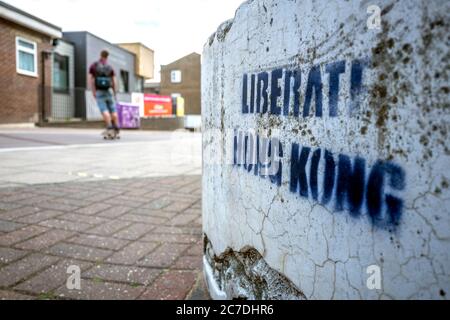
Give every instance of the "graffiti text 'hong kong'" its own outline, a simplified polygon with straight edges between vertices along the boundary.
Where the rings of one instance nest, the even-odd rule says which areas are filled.
[[[289,188],[290,192],[298,194],[301,198],[307,199],[328,207],[335,212],[347,211],[354,217],[360,217],[364,212],[368,214],[375,225],[382,226],[394,226],[399,224],[403,209],[403,201],[399,195],[405,188],[406,179],[404,170],[394,162],[378,160],[370,167],[364,158],[357,156],[352,158],[344,154],[336,155],[325,149],[315,149],[295,143],[291,145],[290,161],[284,162],[290,164],[290,175]],[[261,137],[253,133],[236,130],[234,135],[233,152],[233,165],[261,178],[265,178],[280,188],[282,184],[284,148],[279,139]]]

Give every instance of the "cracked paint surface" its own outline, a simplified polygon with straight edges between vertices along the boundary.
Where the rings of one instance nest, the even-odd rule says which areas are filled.
[[[309,299],[447,299],[450,295],[450,153],[447,134],[450,128],[448,89],[449,64],[448,27],[450,5],[445,1],[380,1],[382,26],[380,32],[366,28],[368,2],[350,1],[266,1],[246,1],[237,11],[234,19],[223,23],[205,45],[203,56],[202,85],[204,148],[203,199],[204,231],[218,257],[230,249],[238,252],[245,248],[255,248],[271,268],[282,274]],[[397,226],[382,228],[372,224],[366,212],[357,218],[291,192],[289,188],[291,159],[284,156],[281,187],[233,166],[233,135],[235,129],[256,131],[261,134],[276,136],[282,141],[286,156],[291,154],[290,147],[293,143],[365,159],[370,169],[379,160],[391,161],[402,167],[406,174],[405,189],[399,194],[404,204],[401,220]],[[303,103],[308,73],[313,66],[324,66],[337,61],[349,61],[369,57],[369,65],[364,81],[364,92],[358,112],[349,114],[350,92],[349,70],[342,75],[337,116],[329,116],[326,108],[330,100],[328,74],[322,73],[324,117],[280,116],[269,114],[242,114],[242,76],[283,67],[298,68],[304,72],[300,94]],[[368,290],[366,267],[377,264],[382,269],[382,289]],[[322,164],[318,169],[319,180],[323,178],[324,170]]]

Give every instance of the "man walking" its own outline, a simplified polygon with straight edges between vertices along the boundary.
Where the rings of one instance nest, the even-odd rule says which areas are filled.
[[[102,50],[100,60],[92,64],[89,70],[91,89],[96,100],[99,108],[104,120],[106,128],[104,135],[106,137],[118,137],[119,132],[117,111],[115,105],[116,101],[115,74],[113,68],[108,64],[107,60],[109,55],[108,51]]]

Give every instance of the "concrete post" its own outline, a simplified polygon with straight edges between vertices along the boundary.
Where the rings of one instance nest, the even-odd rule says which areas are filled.
[[[242,298],[257,299],[425,299],[449,298],[450,293],[450,155],[448,134],[450,127],[448,76],[449,52],[449,1],[380,1],[376,3],[353,1],[286,1],[264,0],[244,2],[236,12],[235,18],[222,24],[205,45],[203,55],[202,80],[204,172],[203,177],[203,207],[205,242],[205,273],[212,296],[218,299]]]

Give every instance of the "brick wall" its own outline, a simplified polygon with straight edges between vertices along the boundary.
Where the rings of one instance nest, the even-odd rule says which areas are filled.
[[[185,113],[188,115],[197,115],[201,114],[201,94],[200,90],[201,74],[201,56],[197,54],[191,54],[169,65],[161,67],[161,81],[160,94],[170,96],[171,94],[180,93],[185,100]],[[182,73],[182,83],[171,83],[171,71],[179,69]]]
[[[37,122],[39,117],[40,96],[42,95],[40,89],[41,85],[50,86],[51,82],[51,60],[49,57],[45,62],[45,82],[42,78],[43,72],[42,51],[51,49],[52,47],[49,37],[28,29],[21,26],[0,18],[0,123],[12,123]],[[38,47],[38,77],[34,77],[18,74],[16,70],[16,37],[19,36],[31,41],[36,42]],[[49,110],[49,105],[50,99],[46,99],[46,109]],[[46,97],[50,91],[48,87]]]

